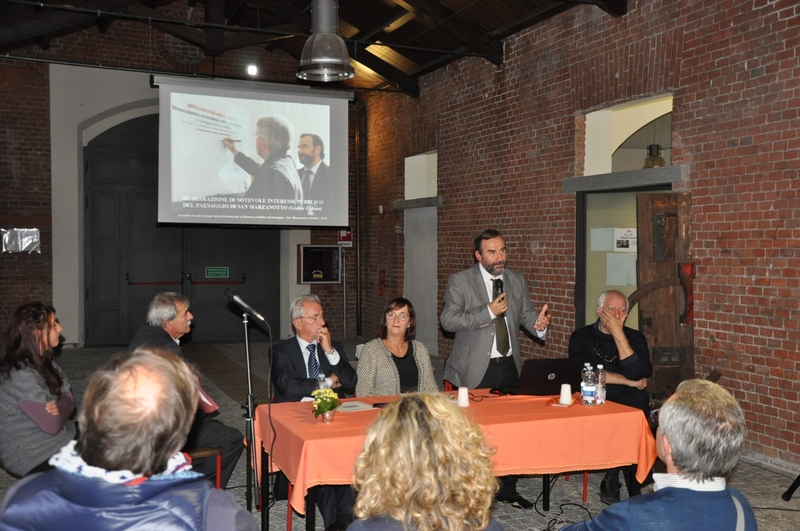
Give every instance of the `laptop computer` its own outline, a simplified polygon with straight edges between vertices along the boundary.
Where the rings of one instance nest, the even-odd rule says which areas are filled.
[[[562,383],[569,383],[573,393],[580,390],[581,377],[580,370],[582,366],[573,359],[567,358],[560,358],[556,359],[527,359],[523,361],[518,387],[517,394],[542,396],[547,395],[559,395]]]

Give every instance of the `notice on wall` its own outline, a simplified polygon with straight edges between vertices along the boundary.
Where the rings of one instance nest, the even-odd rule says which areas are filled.
[[[606,253],[606,284],[609,286],[636,286],[636,262],[637,258],[636,254],[626,253]]]
[[[629,228],[627,229],[614,229],[613,240],[613,248],[614,252],[618,252],[637,253],[637,228]]]

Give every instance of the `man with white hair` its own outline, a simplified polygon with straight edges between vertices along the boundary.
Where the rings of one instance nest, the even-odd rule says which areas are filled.
[[[165,348],[184,358],[179,339],[190,332],[193,316],[189,308],[191,302],[184,296],[174,292],[164,292],[155,296],[148,309],[147,323],[138,330],[129,344],[128,351],[132,351],[141,346],[152,346]],[[197,379],[196,382],[200,395],[199,406],[187,442],[187,447],[219,447],[222,454],[222,468],[221,487],[226,487],[244,447],[243,436],[240,431],[210,417],[219,407],[205,392]],[[206,457],[193,461],[193,469],[202,473],[212,482],[216,479],[216,457]]]
[[[652,531],[670,529],[685,531],[756,531],[757,525],[753,511],[742,493],[736,489],[727,486],[726,480],[736,465],[741,454],[746,428],[743,412],[734,397],[717,383],[696,379],[683,382],[659,411],[656,438],[658,455],[666,465],[667,474],[654,474],[655,493],[635,497],[612,505],[594,518],[565,527],[560,531],[610,531],[623,530]]]
[[[568,351],[570,358],[576,360],[580,367],[588,362],[594,369],[601,363],[606,373],[606,400],[641,409],[646,417],[650,413],[650,397],[646,390],[648,377],[652,375],[653,370],[646,338],[641,332],[625,326],[629,308],[629,301],[623,293],[617,290],[607,290],[599,295],[596,310],[598,317],[596,323],[576,329],[570,337]],[[600,486],[600,500],[607,504],[617,503],[620,499],[619,468],[608,470]],[[635,480],[630,467],[624,467],[623,471],[629,494],[633,488]]]
[[[54,470],[28,476],[13,486],[6,495],[0,518],[0,530],[63,531],[96,529],[117,530],[255,531],[257,526],[253,517],[238,504],[230,493],[215,489],[201,474],[191,470],[190,460],[180,450],[192,425],[198,399],[194,375],[183,359],[165,349],[143,349],[117,354],[94,373],[88,385],[79,414],[80,438],[65,445],[50,461]]]

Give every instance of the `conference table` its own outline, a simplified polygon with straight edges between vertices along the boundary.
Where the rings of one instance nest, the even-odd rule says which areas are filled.
[[[635,465],[637,482],[643,483],[656,458],[656,444],[650,428],[641,410],[610,402],[600,406],[586,407],[580,404],[564,407],[551,404],[553,397],[493,395],[486,390],[472,390],[470,394],[470,407],[464,409],[468,417],[482,428],[486,441],[497,449],[493,458],[496,475],[544,475],[543,503],[549,506],[548,478],[550,474],[612,468]],[[262,448],[257,466],[260,475],[263,459],[270,459],[268,471],[282,470],[294,487],[289,502],[298,513],[305,514],[308,490],[320,485],[346,485],[351,483],[355,460],[362,450],[368,428],[381,410],[374,408],[351,412],[337,411],[333,423],[327,424],[314,417],[310,401],[259,405],[255,413],[255,443]],[[349,400],[369,405],[394,401],[397,397],[361,397]],[[313,506],[306,519],[306,529],[314,529]]]

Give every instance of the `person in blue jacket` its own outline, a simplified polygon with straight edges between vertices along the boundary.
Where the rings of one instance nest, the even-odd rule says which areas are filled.
[[[192,371],[180,357],[164,348],[139,349],[133,352],[115,355],[94,374],[89,382],[79,414],[80,435],[78,441],[71,441],[49,460],[53,470],[28,476],[14,485],[5,497],[0,518],[0,530],[119,531],[128,530],[213,531],[256,531],[257,525],[251,514],[238,505],[231,494],[217,489],[199,473],[191,470],[191,460],[178,450],[184,445],[197,409],[198,391]]]
[[[658,454],[667,466],[667,474],[654,474],[655,492],[613,504],[594,518],[565,527],[560,531],[652,531],[670,529],[685,531],[757,531],[757,525],[753,511],[741,492],[727,485],[726,481],[736,465],[741,454],[746,430],[743,412],[733,396],[715,382],[694,379],[682,382],[676,391],[659,411],[656,438]]]

